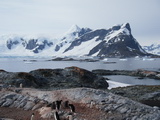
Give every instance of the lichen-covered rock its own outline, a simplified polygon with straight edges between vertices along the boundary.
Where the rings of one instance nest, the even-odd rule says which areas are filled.
[[[48,87],[53,88],[68,88],[83,87],[96,88],[103,89],[107,89],[108,87],[108,83],[107,83],[105,78],[97,75],[87,70],[81,68],[75,67],[68,67],[64,69],[40,69],[32,71],[29,73],[38,78],[42,80],[42,79],[48,82],[46,86],[48,85]]]
[[[19,88],[21,83],[23,87],[33,87],[38,88],[53,89],[68,88],[85,87],[103,89],[107,89],[109,85],[108,84],[106,80],[106,78],[99,76],[87,70],[81,68],[75,67],[68,67],[64,69],[40,69],[34,70],[28,73],[24,72],[20,72],[16,73],[10,72],[0,71],[0,82],[1,82],[8,85],[13,85]]]

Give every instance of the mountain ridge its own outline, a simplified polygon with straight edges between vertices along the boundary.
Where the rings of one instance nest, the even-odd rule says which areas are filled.
[[[76,25],[73,25],[64,35],[59,38],[36,37],[28,37],[18,36],[0,37],[1,41],[0,42],[0,48],[2,48],[0,51],[0,55],[12,55],[33,56],[35,55],[40,56],[87,56],[108,57],[127,57],[144,56],[148,56],[152,54],[149,54],[142,48],[138,42],[133,36],[131,32],[131,28],[129,23],[124,23],[126,24],[119,25],[115,25],[108,29],[99,29],[93,30],[89,28],[81,28]],[[2,40],[6,42],[2,43]]]
[[[147,46],[143,46],[143,49],[149,53],[154,54],[160,55],[160,43],[155,43]]]

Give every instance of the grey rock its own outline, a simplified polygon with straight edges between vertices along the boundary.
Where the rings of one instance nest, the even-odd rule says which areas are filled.
[[[36,110],[42,107],[43,105],[44,107],[44,103],[39,103],[35,105],[32,109],[32,110]]]
[[[3,103],[7,100],[3,99],[0,99],[0,106],[4,104]]]
[[[156,110],[160,110],[160,108],[156,106],[152,107]]]
[[[17,108],[22,108],[27,104],[28,96],[26,96],[21,99]]]
[[[11,99],[6,99],[6,101],[0,106],[3,107],[8,107],[15,101]]]
[[[35,103],[31,101],[27,101],[27,102],[23,108],[25,109],[23,110],[31,110],[35,105]]]
[[[156,92],[148,93],[147,93],[140,97],[140,99],[147,100],[155,100],[153,99],[158,100],[160,100],[160,91],[154,91]]]
[[[123,108],[119,110],[121,114],[122,113],[123,114],[127,112],[128,110],[128,108],[124,108],[126,107]]]
[[[159,104],[160,106],[160,90],[159,92],[160,86],[156,85],[157,86],[152,85],[154,86],[137,85],[138,86],[130,86],[126,87],[116,88],[110,90],[111,92],[122,96],[127,97],[131,99],[142,103],[153,107],[153,106],[157,106],[160,107]],[[123,101],[119,100],[119,103],[124,101],[124,99],[121,100]],[[124,94],[119,94],[119,93],[123,93]]]
[[[21,103],[21,100],[25,97],[23,95],[17,94],[16,96],[16,100],[15,98],[14,103],[9,107],[13,107],[18,108],[18,107]]]
[[[16,94],[12,93],[10,94],[10,93],[5,95],[1,98],[4,99],[15,99]]]

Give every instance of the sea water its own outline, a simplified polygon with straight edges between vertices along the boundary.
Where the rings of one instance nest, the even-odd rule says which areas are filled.
[[[22,57],[0,57],[0,69],[2,69],[9,72],[28,72],[33,70],[42,68],[46,69],[50,69],[63,68],[68,67],[75,66],[89,70],[99,69],[114,70],[132,70],[143,69],[148,70],[159,71],[160,73],[160,59],[158,58],[150,59],[152,58],[129,58],[125,59],[111,58],[106,59],[95,62],[75,61],[47,61],[51,59],[52,58],[40,58]],[[141,84],[146,85],[144,84],[151,85],[160,85],[160,80],[156,80],[145,78],[147,79],[140,79],[140,80],[135,77],[127,76],[123,76],[117,75],[119,76],[108,76],[111,81],[135,85],[137,84]]]

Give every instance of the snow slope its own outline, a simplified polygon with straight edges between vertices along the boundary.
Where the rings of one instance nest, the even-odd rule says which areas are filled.
[[[96,39],[100,36],[96,36],[98,37],[95,37],[92,39],[88,41],[81,43],[81,45],[74,47],[74,49],[63,54],[65,56],[74,56],[72,55],[77,56],[84,56],[89,54],[90,49],[94,47],[100,43],[102,41],[96,41]]]

